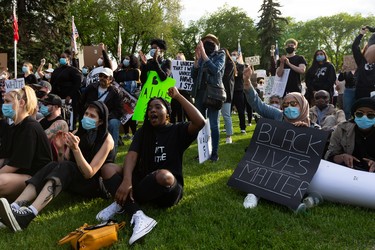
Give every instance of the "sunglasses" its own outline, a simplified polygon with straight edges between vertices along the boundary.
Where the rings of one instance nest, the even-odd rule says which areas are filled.
[[[283,102],[282,106],[285,108],[290,106],[295,107],[299,104],[298,103],[297,101],[291,101],[289,102]]]
[[[270,101],[270,104],[279,104],[279,101]]]
[[[371,120],[375,118],[375,113],[365,113],[361,111],[357,111],[354,113],[355,117],[360,118],[362,118],[365,114],[367,117],[367,118]]]
[[[315,100],[324,99],[328,99],[328,97],[326,96],[317,96],[316,95]]]

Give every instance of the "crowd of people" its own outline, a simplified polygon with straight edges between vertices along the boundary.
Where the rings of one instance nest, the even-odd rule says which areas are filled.
[[[150,71],[155,71],[162,81],[171,76],[171,60],[164,57],[168,45],[161,39],[152,39],[149,53],[139,52],[139,56],[126,55],[115,70],[102,43],[102,54],[95,65],[84,65],[80,71],[77,61],[68,50],[61,53],[58,65],[54,70],[50,64],[46,70],[43,58],[35,74],[31,63],[24,62],[22,68],[26,86],[5,93],[4,84],[0,86],[2,93],[2,116],[0,130],[0,223],[15,232],[25,229],[39,213],[45,207],[62,191],[78,194],[87,197],[98,197],[113,199],[113,203],[99,212],[96,217],[100,221],[106,221],[123,212],[130,216],[134,231],[129,240],[131,245],[152,230],[157,222],[142,211],[141,204],[150,203],[163,208],[177,204],[183,197],[183,153],[194,141],[205,124],[205,118],[209,118],[212,145],[211,162],[219,162],[220,128],[220,110],[225,124],[225,143],[233,144],[233,131],[232,116],[234,108],[238,114],[241,134],[246,135],[246,112],[250,124],[253,110],[258,116],[290,123],[299,127],[307,127],[329,131],[330,135],[324,158],[345,166],[371,172],[375,172],[375,151],[371,144],[375,129],[375,65],[373,52],[375,35],[371,36],[368,44],[361,53],[359,46],[361,40],[368,31],[375,32],[370,26],[364,26],[354,41],[352,48],[357,67],[356,71],[337,72],[324,49],[315,50],[310,68],[303,55],[297,55],[298,41],[289,38],[285,43],[285,55],[276,61],[272,52],[270,76],[289,74],[283,96],[272,95],[266,100],[250,79],[254,71],[253,66],[245,64],[240,51],[222,48],[219,39],[213,34],[205,35],[196,46],[191,75],[194,84],[191,92],[171,87],[167,93],[172,99],[172,105],[159,96],[148,101],[142,126],[137,130],[138,122],[128,118],[123,125],[121,119],[126,111],[123,107],[123,90],[137,99]],[[205,104],[206,93],[211,84],[225,89],[225,100],[218,106],[209,106]],[[124,137],[132,141],[122,166],[115,164],[118,147],[122,140],[121,127],[124,131]],[[250,194],[246,197],[247,207],[256,207],[259,197]],[[335,89],[340,89],[341,96],[337,105],[333,102]],[[1,82],[12,77],[5,70],[1,75]],[[305,76],[306,91],[302,93],[302,76]],[[180,52],[175,59],[186,60]]]

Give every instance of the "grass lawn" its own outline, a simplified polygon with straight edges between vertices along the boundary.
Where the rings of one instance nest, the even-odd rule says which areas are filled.
[[[251,210],[243,208],[242,202],[246,194],[225,185],[242,157],[254,130],[254,125],[247,127],[247,134],[240,134],[237,115],[233,115],[234,134],[233,139],[234,144],[225,144],[225,133],[221,133],[219,152],[220,160],[216,163],[207,162],[200,164],[194,159],[197,154],[197,144],[195,143],[186,151],[184,159],[184,172],[185,180],[184,197],[178,205],[166,210],[162,210],[151,207],[144,207],[145,213],[155,219],[159,224],[144,239],[129,247],[128,241],[132,231],[129,224],[129,216],[117,216],[117,220],[125,220],[127,224],[124,229],[120,231],[119,240],[111,249],[270,249],[375,249],[375,218],[374,210],[357,207],[326,202],[312,209],[306,214],[296,214],[286,207],[262,199],[257,208]],[[63,193],[52,202],[29,226],[24,232],[13,233],[6,229],[0,229],[0,249],[70,249],[69,245],[58,247],[57,241],[71,231],[85,223],[96,224],[95,215],[104,207],[109,205],[111,201],[99,199],[87,200],[78,197]],[[130,142],[125,140],[126,145],[120,148],[118,163],[122,162]]]

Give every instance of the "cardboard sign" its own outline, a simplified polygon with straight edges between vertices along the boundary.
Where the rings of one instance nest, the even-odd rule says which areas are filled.
[[[116,88],[121,92],[122,99],[121,101],[124,114],[120,119],[121,123],[124,124],[132,118],[137,101],[137,98],[133,96],[127,91],[117,83],[115,83]]]
[[[5,91],[6,93],[15,89],[19,89],[25,86],[25,82],[24,78],[19,78],[15,79],[7,80],[5,82]]]
[[[84,65],[90,67],[97,65],[97,62],[98,58],[102,56],[102,49],[98,46],[85,46],[83,47],[83,51]]]
[[[349,71],[356,70],[357,68],[357,66],[354,58],[353,55],[345,55],[343,59],[343,67],[342,67],[344,71]]]
[[[193,80],[191,76],[191,67],[193,67],[194,61],[190,61],[172,60],[172,76],[176,81],[176,88],[179,89],[190,91],[192,90]]]
[[[168,88],[175,86],[176,80],[172,78],[168,77],[165,81],[161,81],[156,71],[148,71],[148,77],[146,82],[143,86],[136,105],[132,120],[143,121],[146,111],[148,101],[153,97],[161,97],[171,103],[171,98],[168,94]]]
[[[205,125],[199,132],[197,138],[198,143],[198,147],[199,163],[202,163],[210,158],[212,151],[211,136],[211,132],[210,128],[209,119],[206,119]]]
[[[256,65],[260,65],[260,56],[253,56],[251,57],[245,57],[245,62],[247,65],[251,65],[255,66]]]
[[[4,70],[7,69],[7,58],[8,60],[7,56],[7,53],[0,53],[0,70]]]
[[[247,151],[233,174],[228,181],[228,185],[239,189],[248,193],[253,193],[258,196],[275,202],[287,206],[292,209],[296,210],[309,186],[310,182],[318,168],[328,135],[328,133],[324,131],[316,129],[303,127],[296,127],[290,123],[277,121],[261,118],[258,122],[254,133]]]

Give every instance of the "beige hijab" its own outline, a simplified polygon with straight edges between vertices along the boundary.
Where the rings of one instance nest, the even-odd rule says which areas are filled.
[[[291,97],[293,98],[299,103],[300,109],[300,116],[295,119],[288,119],[284,114],[284,119],[289,122],[292,123],[294,123],[300,121],[304,122],[309,126],[310,126],[309,111],[309,106],[308,102],[304,96],[301,93],[297,92],[290,92],[292,93],[288,93],[284,98],[285,100],[287,97]]]

